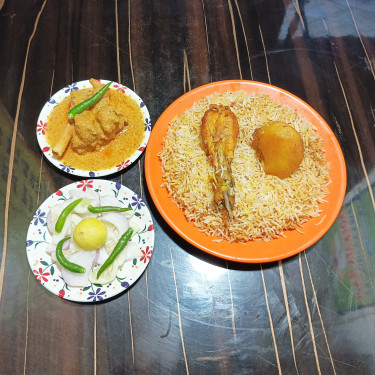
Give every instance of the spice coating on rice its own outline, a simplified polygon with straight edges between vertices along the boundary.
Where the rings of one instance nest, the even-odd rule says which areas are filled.
[[[193,221],[197,227],[208,235],[217,237],[214,241],[226,239],[230,242],[245,242],[251,240],[262,239],[267,241],[285,235],[287,230],[296,229],[303,232],[302,224],[310,218],[320,216],[319,205],[328,193],[329,177],[329,167],[322,148],[322,141],[312,125],[290,108],[273,100],[266,95],[250,96],[244,91],[218,93],[201,99],[179,117],[173,119],[164,141],[163,148],[159,155],[162,165],[163,185],[180,209],[182,209],[188,221]],[[221,213],[216,210],[213,201],[213,190],[210,182],[214,172],[200,144],[200,129],[203,115],[209,108],[209,104],[228,106],[237,117],[239,128],[237,143],[231,167],[234,181],[234,192],[235,200],[232,219],[228,225],[224,225]],[[304,158],[299,168],[290,177],[283,179],[265,173],[262,164],[251,145],[254,131],[270,121],[282,121],[293,127],[302,137],[304,148]]]

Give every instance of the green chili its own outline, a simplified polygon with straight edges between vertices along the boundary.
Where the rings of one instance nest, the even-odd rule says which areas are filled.
[[[103,272],[113,263],[116,258],[125,247],[130,239],[133,232],[133,228],[129,228],[121,237],[115,247],[111,254],[101,267],[98,272],[97,275],[97,280]]]
[[[57,245],[56,250],[56,257],[61,266],[70,271],[76,273],[85,273],[86,269],[83,267],[74,263],[70,262],[65,256],[62,251],[63,243],[71,238],[72,237],[70,237],[62,239]]]
[[[78,104],[71,109],[68,113],[68,117],[69,119],[73,119],[75,115],[79,114],[85,110],[90,107],[102,98],[102,97],[109,87],[113,82],[109,82],[101,89],[97,92],[90,98]]]
[[[64,209],[61,213],[56,223],[55,227],[55,231],[59,234],[62,230],[65,223],[67,217],[70,213],[83,199],[84,198],[79,198],[71,203],[66,207]]]
[[[107,206],[95,207],[91,205],[89,205],[88,208],[89,212],[97,214],[97,213],[110,212],[114,211],[117,212],[124,212],[132,210],[131,208],[122,207],[112,206]]]

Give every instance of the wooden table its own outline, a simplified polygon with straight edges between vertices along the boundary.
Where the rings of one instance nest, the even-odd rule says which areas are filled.
[[[0,374],[353,374],[373,374],[375,370],[374,280],[375,272],[374,130],[375,54],[375,3],[366,0],[310,1],[271,0],[113,1],[2,0],[0,4],[0,208],[1,261],[0,276]],[[37,143],[36,124],[41,107],[53,93],[70,84],[90,77],[110,79],[125,84],[145,100],[154,124],[167,106],[187,91],[210,82],[231,79],[253,80],[272,84],[292,93],[308,103],[326,120],[340,143],[347,166],[347,193],[337,220],[322,239],[302,253],[286,260],[261,265],[236,263],[213,257],[193,247],[176,235],[159,214],[149,194],[144,175],[144,155],[130,168],[107,178],[127,186],[142,197],[152,212],[155,228],[154,254],[146,271],[130,289],[108,302],[80,304],[57,297],[41,286],[30,269],[25,252],[26,232],[36,209],[54,191],[79,179],[58,170],[45,159]]]

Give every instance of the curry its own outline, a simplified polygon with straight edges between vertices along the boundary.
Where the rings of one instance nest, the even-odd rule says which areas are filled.
[[[71,108],[90,97],[101,89],[104,85],[95,80],[91,79],[92,88],[82,89],[74,91],[54,108],[48,118],[46,136],[48,142],[54,154],[64,165],[83,170],[100,170],[113,168],[129,158],[139,147],[144,137],[144,117],[137,102],[122,92],[109,88],[99,101],[86,110],[75,116],[74,120],[68,119],[68,113]]]

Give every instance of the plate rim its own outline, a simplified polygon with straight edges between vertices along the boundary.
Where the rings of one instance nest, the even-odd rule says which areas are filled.
[[[53,289],[44,283],[40,282],[44,288],[56,296],[70,301],[82,303],[94,303],[109,300],[121,294],[131,287],[142,275],[150,263],[154,251],[155,239],[155,235],[154,224],[150,209],[139,195],[129,188],[124,185],[110,180],[98,179],[87,179],[78,181],[65,185],[52,193],[38,206],[29,224],[26,237],[26,256],[32,273],[38,266],[34,265],[32,257],[36,255],[30,253],[36,250],[37,243],[34,249],[28,250],[32,246],[39,241],[34,241],[29,245],[30,239],[35,237],[31,233],[37,231],[37,226],[33,225],[35,215],[43,206],[47,206],[58,197],[72,189],[77,189],[79,184],[83,183],[84,185],[93,184],[94,189],[101,185],[105,190],[117,189],[119,194],[121,189],[124,189],[124,193],[130,193],[132,198],[135,196],[143,202],[142,210],[146,210],[147,214],[146,223],[152,225],[152,229],[146,233],[151,237],[145,243],[145,248],[149,247],[150,252],[144,253],[146,262],[139,261],[141,267],[136,268],[136,272],[124,276],[125,281],[128,283],[128,287],[117,286],[118,290],[110,293],[100,300],[78,298],[77,293],[82,292],[84,288],[80,287],[69,287],[69,291],[74,290],[73,296],[68,296],[67,292],[62,296],[59,295],[59,291]],[[45,251],[47,244],[40,244],[43,246],[38,249],[38,254],[44,252],[46,257],[51,257]],[[42,238],[46,235],[49,237],[47,226],[38,223],[39,226],[45,227]],[[60,275],[55,278],[59,278],[60,284],[64,289],[66,284]],[[116,281],[102,285],[102,289],[111,287]],[[51,266],[56,263],[51,260]],[[35,274],[37,280],[39,276]],[[120,187],[116,188],[118,184]]]
[[[305,250],[321,239],[331,227],[339,214],[345,197],[347,182],[347,177],[345,161],[340,145],[335,135],[330,127],[318,112],[307,103],[293,94],[281,88],[270,84],[257,81],[241,80],[224,80],[206,84],[193,89],[179,97],[168,106],[156,122],[153,128],[145,156],[145,173],[147,185],[154,204],[165,221],[178,235],[195,247],[214,256],[231,261],[243,263],[268,263],[288,258]],[[165,189],[155,185],[152,170],[156,168],[155,163],[159,168],[161,174],[161,163],[159,157],[153,154],[156,142],[160,142],[156,135],[162,133],[164,140],[172,114],[177,115],[176,107],[182,103],[196,101],[203,97],[214,93],[215,88],[219,92],[244,90],[248,92],[251,88],[264,89],[267,96],[271,92],[276,95],[281,95],[284,99],[287,98],[315,118],[319,124],[317,131],[325,133],[325,137],[321,136],[324,142],[330,142],[336,155],[339,168],[335,173],[341,176],[337,194],[333,203],[334,209],[326,219],[323,225],[314,236],[291,250],[277,255],[251,256],[237,256],[218,249],[212,237],[205,235],[211,239],[212,249],[202,245],[195,239],[186,234],[186,229],[178,227],[166,211],[166,205],[158,196],[157,189]],[[267,243],[273,243],[277,242],[285,247],[287,239],[280,237]],[[243,246],[257,246],[258,240],[246,242]],[[224,245],[219,247],[233,246],[225,240],[220,243]],[[170,196],[167,202],[177,207]],[[277,101],[292,108],[290,104],[273,98]],[[185,217],[186,224],[190,227],[195,224],[187,222]],[[310,218],[304,226],[316,218]],[[192,103],[182,111],[182,112],[191,107]],[[330,175],[332,181],[332,173],[330,169]],[[195,227],[198,233],[200,228]],[[299,115],[304,117],[298,110]],[[312,124],[316,129],[316,124]],[[168,125],[164,124],[167,120]]]
[[[64,164],[52,154],[51,148],[47,141],[44,128],[48,128],[48,117],[53,108],[73,91],[71,87],[79,86],[79,89],[90,85],[89,80],[83,80],[71,83],[55,92],[46,102],[39,113],[36,125],[36,133],[38,144],[43,154],[52,165],[61,171],[75,176],[89,178],[95,178],[108,176],[117,173],[121,172],[134,163],[143,153],[148,143],[151,132],[151,118],[147,107],[142,98],[127,86],[117,82],[104,79],[97,79],[104,84],[111,82],[110,88],[123,91],[123,95],[128,95],[140,105],[140,109],[144,117],[144,136],[140,144],[133,154],[116,166],[106,169],[95,171],[81,170]],[[116,84],[119,88],[115,88]],[[58,97],[59,101],[55,101]],[[47,124],[43,126],[39,124]]]

